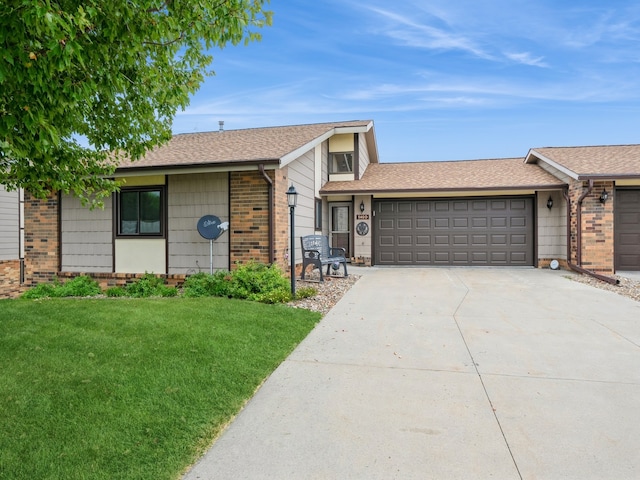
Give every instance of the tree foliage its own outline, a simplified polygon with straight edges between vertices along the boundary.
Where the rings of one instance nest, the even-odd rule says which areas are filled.
[[[209,49],[261,39],[258,29],[271,23],[271,12],[263,9],[268,0],[3,0],[0,10],[0,183],[10,188],[25,187],[32,195],[42,198],[54,191],[72,192],[83,199],[103,198],[118,187],[109,177],[113,174],[117,157],[139,159],[145,152],[169,139],[172,121],[178,109],[188,106],[190,97],[201,85],[212,59]]]

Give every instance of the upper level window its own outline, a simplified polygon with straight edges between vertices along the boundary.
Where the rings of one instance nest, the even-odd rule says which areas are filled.
[[[330,153],[330,169],[329,173],[335,174],[336,173],[353,173],[353,152],[343,152],[339,153]]]
[[[133,189],[124,189],[119,193],[118,200],[118,235],[128,236],[163,235],[162,210],[163,188],[153,187],[155,188]]]

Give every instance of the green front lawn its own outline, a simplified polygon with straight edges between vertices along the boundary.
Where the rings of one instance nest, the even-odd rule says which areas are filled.
[[[320,318],[320,314],[300,309],[217,298],[173,299],[56,299],[35,301],[19,300],[0,301],[0,479],[154,479],[175,479],[205,450],[261,383],[309,332]]]

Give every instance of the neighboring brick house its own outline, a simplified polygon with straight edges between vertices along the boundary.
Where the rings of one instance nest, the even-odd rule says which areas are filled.
[[[232,269],[236,263],[252,260],[288,267],[289,219],[286,191],[292,183],[300,194],[296,211],[296,237],[313,233],[328,235],[333,246],[343,247],[354,263],[381,265],[457,265],[546,267],[556,260],[563,266],[575,266],[609,275],[619,270],[640,270],[640,146],[621,146],[531,149],[525,158],[449,162],[379,163],[373,121],[341,122],[176,135],[168,144],[153,151],[139,161],[121,165],[115,175],[126,183],[103,210],[87,210],[73,196],[56,194],[44,202],[25,197],[25,284],[55,277],[90,273],[106,284],[122,283],[146,272],[166,275],[170,282],[178,282],[192,272],[209,270],[209,242],[198,235],[196,224],[200,217],[213,214],[230,223],[230,229],[214,242],[214,268]],[[604,202],[599,201],[605,190],[608,196]]]
[[[549,172],[566,183],[565,197],[570,203],[570,211],[566,213],[570,221],[570,262],[586,269],[607,274],[625,270],[640,271],[640,145],[621,145],[616,146],[559,147],[553,148],[539,148],[530,150],[525,160],[526,164],[534,164]]]

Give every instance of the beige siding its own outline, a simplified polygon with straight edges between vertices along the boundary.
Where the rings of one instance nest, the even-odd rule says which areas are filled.
[[[550,193],[544,192],[539,192],[537,209],[538,215],[537,221],[538,225],[537,234],[538,232],[538,259],[562,259],[566,260],[567,244],[567,204],[561,191],[555,191]],[[538,166],[558,178],[563,182],[570,183],[573,179],[564,173],[552,166],[542,161],[538,161]],[[550,211],[546,205],[550,195],[554,204]]]
[[[296,258],[300,259],[301,253],[299,249],[299,237],[315,233],[314,224],[315,202],[316,195],[315,186],[314,150],[310,151],[298,158],[288,166],[288,171],[289,183],[294,185],[298,193],[297,206],[295,209],[295,216]]]
[[[113,266],[112,202],[107,200],[103,209],[90,209],[82,206],[78,199],[69,195],[63,195],[61,201],[62,271],[79,272],[112,272]]]
[[[6,191],[2,185],[0,185],[0,260],[15,260],[19,258],[19,197],[17,191]]]
[[[538,197],[537,208],[538,216],[537,220],[538,246],[538,259],[566,259],[566,253],[567,249],[566,238],[567,229],[566,220],[566,201],[561,191],[554,191],[552,192],[539,192]],[[553,201],[553,207],[549,210],[546,205],[550,196]]]
[[[354,240],[353,257],[364,257],[370,259],[372,258],[372,241],[373,237],[372,230],[372,197],[369,195],[356,195],[354,199],[354,210],[355,208],[354,221],[352,226],[352,230],[354,233]],[[369,228],[369,232],[365,235],[359,235],[356,231],[356,227],[359,222],[363,222],[367,224]],[[364,203],[365,208],[363,214],[368,215],[369,219],[358,219],[357,216],[360,212],[360,206],[361,202]]]
[[[200,236],[197,230],[197,222],[203,215],[216,215],[222,222],[229,221],[229,182],[228,173],[217,173],[178,175],[169,177],[168,186],[168,216],[169,274],[190,274],[200,271],[209,272],[210,264],[210,242]],[[229,269],[229,232],[227,231],[213,242],[213,269]]]
[[[115,267],[116,273],[133,273],[137,274],[146,273],[164,274],[166,270],[165,240],[152,238],[136,238],[132,239],[120,238],[115,241],[116,262]]]
[[[361,178],[364,173],[370,162],[370,158],[366,140],[366,134],[358,134],[359,140],[359,173]]]

